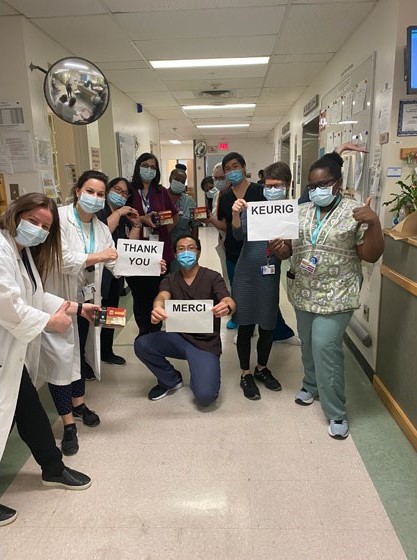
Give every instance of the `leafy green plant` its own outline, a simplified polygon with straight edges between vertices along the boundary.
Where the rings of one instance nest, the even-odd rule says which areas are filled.
[[[413,212],[417,210],[417,184],[413,181],[413,177],[410,175],[405,180],[412,179],[411,184],[407,184],[401,180],[397,181],[396,183],[401,189],[399,193],[389,193],[393,198],[390,200],[383,203],[384,206],[392,206],[389,211],[399,213],[402,209],[406,209],[410,212]]]

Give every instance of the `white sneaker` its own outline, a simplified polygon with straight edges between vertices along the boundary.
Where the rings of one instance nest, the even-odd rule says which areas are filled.
[[[331,420],[328,428],[328,432],[331,437],[335,439],[345,439],[349,435],[349,431],[348,422],[345,420],[338,421],[334,420]]]
[[[299,337],[294,335],[286,339],[279,340],[275,340],[273,341],[274,343],[287,344],[297,346],[301,346],[301,341]]]

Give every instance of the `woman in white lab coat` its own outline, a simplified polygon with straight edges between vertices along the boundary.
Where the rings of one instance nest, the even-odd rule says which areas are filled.
[[[86,475],[65,467],[62,461],[62,455],[57,447],[48,418],[41,404],[34,385],[38,371],[42,332],[64,333],[73,328],[71,316],[78,312],[91,319],[96,305],[84,305],[80,310],[75,302],[69,302],[43,291],[41,276],[45,278],[53,267],[61,269],[61,248],[58,212],[55,203],[41,193],[32,193],[23,196],[11,204],[4,215],[0,217],[0,416],[0,459],[3,452],[14,418],[20,435],[31,450],[35,459],[41,467],[43,484],[79,489],[88,488],[92,481]],[[0,504],[0,526],[15,520],[16,512]]]
[[[63,274],[56,273],[49,278],[47,284],[48,290],[62,297],[82,303],[89,301],[101,305],[101,279],[104,266],[113,271],[117,254],[111,234],[107,226],[98,220],[95,214],[104,207],[108,177],[100,172],[90,170],[82,174],[73,190],[73,203],[59,208],[63,257]],[[61,371],[57,371],[58,375],[48,379],[51,395],[64,424],[64,434],[61,446],[62,452],[66,455],[74,455],[79,449],[75,419],[81,419],[86,426],[95,427],[100,423],[99,416],[85,405],[85,379],[100,378],[100,329],[92,327],[83,317],[77,317],[78,338],[76,335],[72,363],[72,378],[68,381],[68,375]]]

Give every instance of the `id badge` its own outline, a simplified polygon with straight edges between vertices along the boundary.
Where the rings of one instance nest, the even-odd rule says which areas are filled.
[[[150,227],[147,226],[143,226],[143,231],[142,229],[143,234],[143,238],[145,239],[149,239],[150,231]]]
[[[86,284],[81,290],[84,301],[85,302],[92,300],[94,298],[95,288],[94,283],[89,283],[91,284]]]
[[[150,233],[149,236],[149,240],[152,241],[159,241],[159,234],[157,233]]]
[[[300,268],[304,271],[310,273],[308,274],[312,274],[314,273],[316,268],[317,260],[315,257],[310,258],[312,259],[303,258],[300,264]]]
[[[264,275],[274,275],[275,273],[275,266],[274,264],[271,264],[267,265],[261,266],[261,274]]]

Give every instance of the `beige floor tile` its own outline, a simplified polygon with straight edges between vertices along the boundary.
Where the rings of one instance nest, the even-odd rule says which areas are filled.
[[[332,560],[407,560],[406,556],[397,537],[393,531],[364,530],[364,526],[361,530],[356,530],[352,535],[352,531],[335,528],[335,524],[333,522],[333,529],[328,531],[325,538]]]
[[[210,481],[214,482],[219,481],[238,480],[247,481],[249,476],[249,465],[250,457],[248,454],[246,446],[240,444],[230,443],[217,443],[214,439],[208,444],[195,445],[189,448],[191,461],[189,474],[191,480]]]
[[[299,560],[303,559],[314,560],[337,560],[336,558],[329,555],[324,532],[320,530],[298,529],[290,530],[268,529],[264,530],[252,530],[253,548],[253,560]],[[350,560],[356,560],[353,556]]]
[[[235,559],[244,560],[253,560],[251,536],[249,531],[229,529],[191,529],[187,528],[182,531],[179,550],[179,560],[231,560]]]
[[[248,482],[238,481],[221,481],[213,482],[197,479],[184,486],[183,490],[186,495],[184,522],[184,527],[204,528],[237,529],[249,528],[251,523]]]
[[[87,558],[90,560],[105,560],[107,556],[110,534],[107,529],[95,529],[79,527],[77,528],[66,527],[65,529],[55,528],[47,528],[31,554],[27,558],[31,560],[36,560],[74,558]]]
[[[299,447],[300,442],[298,432],[292,412],[288,413],[287,411],[280,410],[273,413],[265,414],[261,417],[254,415],[243,420],[247,443],[272,444],[292,444]]]
[[[35,550],[46,529],[39,527],[28,527],[21,524],[20,513],[18,510],[18,516],[15,522],[7,526],[1,527],[0,556],[3,560],[27,560],[33,556],[31,556],[32,552],[27,552]]]
[[[281,530],[294,529],[316,530],[322,528],[307,485],[297,481],[263,481],[257,480],[250,483],[250,499],[252,523],[252,528],[257,529],[277,529]],[[300,500],[303,504],[300,508]]]
[[[178,554],[181,531],[181,529],[138,527],[133,528],[119,528],[111,533],[105,560],[178,560]]]
[[[255,444],[251,443],[247,447],[249,458],[249,470],[251,481],[264,480],[271,480],[275,481],[279,480],[286,481],[306,481],[309,477],[309,473],[306,466],[301,446],[296,444]]]

